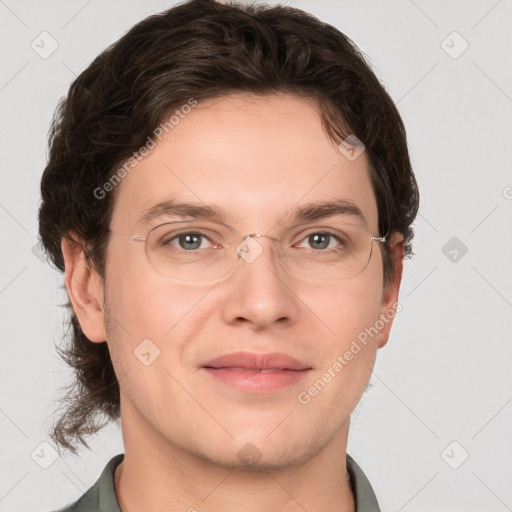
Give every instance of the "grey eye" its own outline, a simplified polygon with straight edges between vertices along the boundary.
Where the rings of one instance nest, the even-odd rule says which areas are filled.
[[[182,233],[169,238],[165,241],[164,241],[162,245],[171,245],[183,250],[188,251],[192,251],[204,248],[204,243],[208,244],[208,239],[205,235],[200,233],[189,232],[187,233]]]
[[[299,247],[304,247],[309,248],[315,250],[322,251],[326,249],[334,249],[341,242],[339,237],[331,233],[325,232],[316,232],[308,235],[300,242]]]
[[[201,245],[201,239],[202,235],[192,234],[184,234],[178,236],[178,242],[181,248],[187,250],[193,250],[198,249]]]

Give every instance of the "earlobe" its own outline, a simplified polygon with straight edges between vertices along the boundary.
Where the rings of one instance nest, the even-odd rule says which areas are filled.
[[[65,264],[65,284],[68,295],[83,332],[87,338],[93,342],[106,342],[105,316],[103,305],[104,301],[102,280],[98,273],[87,265],[82,245],[64,236],[60,242]],[[75,235],[70,234],[74,240],[79,240]]]
[[[404,252],[403,237],[402,233],[394,232],[389,240],[390,254],[394,261],[394,274],[392,282],[383,290],[383,293],[381,305],[380,318],[384,324],[378,336],[378,348],[382,348],[388,341],[392,324],[397,311],[399,291],[402,277]]]

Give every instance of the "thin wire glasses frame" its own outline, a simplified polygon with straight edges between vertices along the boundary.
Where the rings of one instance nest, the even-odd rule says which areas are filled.
[[[145,236],[129,236],[110,229],[108,232],[132,241],[145,244],[145,253],[149,262],[158,273],[173,280],[190,284],[208,284],[218,282],[237,266],[240,260],[250,263],[256,261],[263,251],[263,246],[254,239],[268,238],[277,246],[280,259],[285,258],[288,263],[282,267],[294,277],[299,277],[311,281],[334,281],[350,279],[360,274],[367,268],[372,255],[374,242],[385,244],[388,238],[388,233],[383,236],[372,236],[364,226],[355,222],[332,223],[337,228],[319,226],[318,223],[307,223],[298,226],[311,226],[300,237],[288,235],[293,231],[290,227],[284,237],[278,238],[256,232],[242,236],[236,229],[216,221],[180,220],[165,222],[150,228]],[[192,240],[204,238],[213,243],[217,240],[222,240],[213,247],[197,248],[190,251],[174,246],[173,241],[188,243]],[[333,239],[339,243],[335,248],[328,247],[323,250],[297,247],[297,244],[307,239],[316,243],[320,240]]]

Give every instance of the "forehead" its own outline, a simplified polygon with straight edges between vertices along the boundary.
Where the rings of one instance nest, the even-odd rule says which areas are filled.
[[[362,210],[369,228],[373,230],[377,229],[377,210],[369,175],[368,160],[364,151],[354,162],[347,159],[328,138],[321,125],[320,113],[314,101],[284,94],[263,96],[235,95],[204,101],[174,117],[171,129],[154,139],[155,145],[149,154],[135,165],[118,186],[112,223],[117,229],[140,230],[144,227],[141,220],[147,210],[156,204],[169,199],[219,207],[226,212],[226,217],[241,227],[245,223],[249,229],[266,229],[295,207],[319,201],[348,200],[354,203]]]

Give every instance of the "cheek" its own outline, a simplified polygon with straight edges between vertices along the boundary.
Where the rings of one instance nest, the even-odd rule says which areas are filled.
[[[330,389],[317,402],[327,401],[355,405],[359,399],[366,386],[375,362],[377,347],[376,331],[372,329],[379,319],[381,293],[380,282],[372,272],[359,276],[360,280],[354,280],[341,286],[330,286],[314,294],[309,292],[304,295],[309,298],[305,301],[312,313],[310,317],[310,325],[316,324],[323,334],[318,337],[317,348],[321,365],[316,377],[320,376],[319,388],[325,382]],[[311,326],[308,332],[316,332]]]
[[[156,273],[153,269],[145,269],[143,264],[130,266],[128,261],[123,261],[109,270],[106,291],[110,328],[108,334],[108,339],[114,365],[121,375],[132,369],[140,371],[141,363],[136,357],[138,352],[156,354],[155,367],[170,368],[177,375],[181,373],[185,360],[185,353],[190,340],[198,339],[211,311],[205,311],[206,300],[201,300],[208,290],[178,285]],[[149,377],[153,372],[146,372]]]
[[[315,307],[318,315],[329,329],[323,328],[324,335],[318,338],[318,349],[320,364],[312,379],[301,389],[301,394],[297,398],[306,415],[313,420],[321,414],[327,429],[334,429],[351,414],[361,397],[369,381],[375,362],[377,348],[376,337],[369,334],[371,328],[379,318],[380,290],[369,279],[342,290],[333,288],[318,295]],[[327,409],[329,414],[324,414]]]
[[[116,282],[112,281],[110,288],[107,288],[111,313],[125,329],[133,340],[147,338],[153,338],[165,343],[175,332],[182,331],[195,317],[198,309],[193,307],[198,301],[197,292],[154,277],[144,279],[141,275],[129,280],[123,279]]]
[[[191,304],[191,300],[187,295],[187,291],[182,287],[177,286],[157,273],[148,262],[142,244],[133,244],[126,246],[121,246],[122,241],[109,248],[107,275],[107,298],[110,312],[124,330],[134,340],[153,336],[161,339],[180,319],[184,317]]]
[[[374,324],[379,318],[382,291],[381,282],[373,272],[367,272],[350,281],[335,283],[317,290],[310,289],[303,291],[300,295],[303,301],[308,306],[309,324],[317,323],[319,328],[329,342],[327,344],[339,350],[348,344],[366,328]]]

